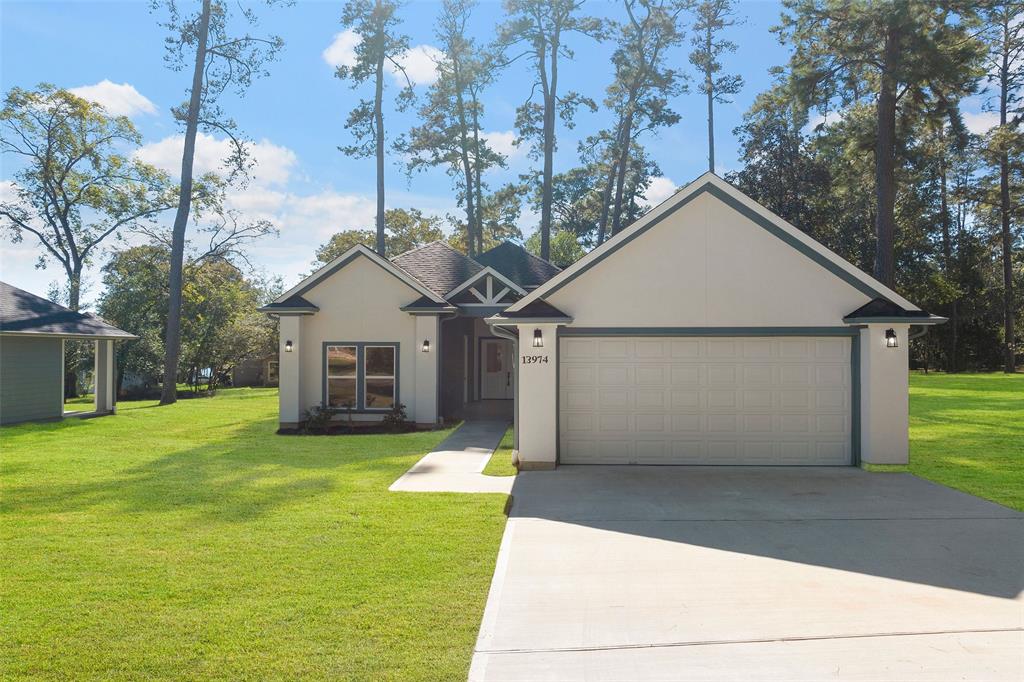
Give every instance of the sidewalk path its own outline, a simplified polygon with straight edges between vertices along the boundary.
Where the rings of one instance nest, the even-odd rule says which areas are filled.
[[[510,493],[515,476],[488,476],[481,473],[508,427],[506,421],[474,421],[466,422],[390,486],[391,491],[419,492]]]

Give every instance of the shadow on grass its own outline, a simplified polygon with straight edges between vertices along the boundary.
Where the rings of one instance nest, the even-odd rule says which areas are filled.
[[[22,463],[2,467],[7,480],[3,510],[9,514],[32,515],[108,510],[136,514],[184,511],[228,521],[248,521],[283,506],[309,504],[317,497],[334,493],[384,493],[391,482],[425,451],[424,434],[400,434],[375,437],[350,437],[275,436],[276,420],[271,418],[227,430],[224,436],[200,446],[179,450],[119,469],[116,452],[94,453],[98,463],[80,476],[66,470],[57,475],[33,476],[31,483],[19,484],[11,473],[23,479],[32,472]]]

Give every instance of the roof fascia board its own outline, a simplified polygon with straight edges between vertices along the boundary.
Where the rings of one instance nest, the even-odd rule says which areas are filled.
[[[380,256],[368,248],[360,244],[351,248],[312,274],[290,290],[281,295],[275,302],[281,303],[293,296],[302,295],[361,255],[366,257],[386,271],[393,275],[419,293],[438,303],[444,303],[445,301],[399,267]]]
[[[861,325],[885,323],[889,324],[928,325],[934,325],[948,323],[948,318],[932,315],[927,317],[884,316],[870,317],[843,318],[843,322],[850,325]]]
[[[843,259],[778,216],[772,213],[709,171],[661,204],[628,228],[512,305],[507,312],[515,312],[535,300],[551,295],[628,243],[703,194],[709,193],[816,262],[830,272],[868,296],[885,298],[909,310],[920,310],[915,305]]]
[[[119,335],[99,334],[73,333],[49,332],[13,331],[0,330],[0,336],[23,337],[40,337],[63,338],[89,339],[104,340],[136,340],[140,338],[139,336],[127,333]]]
[[[523,288],[490,266],[486,266],[482,270],[463,282],[454,289],[446,293],[445,298],[451,298],[474,284],[486,275],[491,275],[522,296],[528,294]]]

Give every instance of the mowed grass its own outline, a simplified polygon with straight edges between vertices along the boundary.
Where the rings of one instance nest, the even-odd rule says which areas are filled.
[[[116,417],[0,428],[0,545],[0,678],[209,679],[465,679],[504,525],[505,496],[390,493],[386,487],[449,432],[333,437],[276,435],[277,391],[239,389],[162,408],[150,403],[121,403]]]
[[[512,461],[512,454],[514,447],[514,432],[512,427],[509,427],[498,446],[487,463],[482,473],[486,475],[497,476],[511,476],[516,474],[517,470]]]
[[[914,474],[1024,512],[1024,375],[984,374],[965,374],[957,375],[912,373],[910,379],[910,464],[906,467],[871,467],[875,469],[908,470]]]

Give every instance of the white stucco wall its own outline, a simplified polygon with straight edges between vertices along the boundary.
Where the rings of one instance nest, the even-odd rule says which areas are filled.
[[[521,468],[528,469],[554,468],[557,457],[557,408],[558,392],[556,387],[558,374],[556,325],[546,324],[524,324],[519,326],[517,400],[518,398],[519,440],[518,448]],[[532,341],[535,329],[540,329],[544,343],[542,348],[532,347]],[[523,361],[532,357],[540,361]]]
[[[574,325],[587,327],[832,326],[841,324],[841,317],[868,302],[870,298],[730,207],[706,193],[698,197],[545,299],[574,318]]]
[[[399,344],[398,400],[405,405],[408,417],[420,423],[436,422],[437,365],[436,360],[437,338],[435,317],[427,318],[428,322],[418,322],[418,318],[399,309],[421,296],[418,292],[364,256],[359,256],[301,295],[320,309],[316,314],[296,317],[282,316],[281,339],[281,422],[286,424],[294,413],[297,419],[307,409],[323,401],[324,371],[323,348],[324,342],[378,342]],[[297,407],[286,404],[286,393],[290,388],[288,355],[292,356],[298,372]],[[282,352],[290,319],[300,327],[295,350],[292,354]],[[353,414],[353,420],[378,420],[383,417],[378,414]],[[421,353],[421,342],[428,337],[431,341],[431,352]]]
[[[889,324],[871,324],[860,331],[861,409],[861,460],[866,463],[881,464],[907,464],[909,457],[908,420],[909,402],[908,369],[909,325]],[[885,331],[890,328],[897,333],[898,348],[887,348],[885,340]]]

